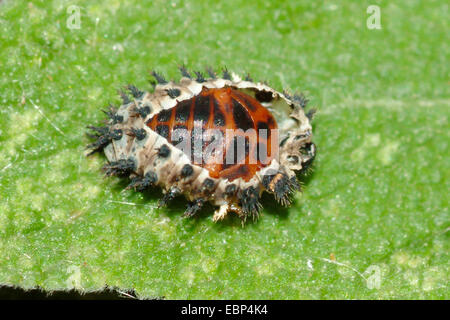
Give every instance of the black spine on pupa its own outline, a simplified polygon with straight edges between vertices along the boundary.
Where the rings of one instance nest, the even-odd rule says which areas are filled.
[[[202,207],[205,201],[203,200],[205,199],[200,198],[188,203],[187,207],[184,213],[184,216],[187,217],[191,217],[197,213]]]
[[[158,207],[162,207],[165,206],[177,196],[181,194],[181,191],[176,187],[172,187],[162,196],[164,197],[160,199],[158,205]]]
[[[306,108],[307,104],[310,101],[301,93],[297,93],[292,97],[291,98],[296,102],[304,109]]]
[[[231,80],[231,76],[227,69],[228,68],[225,68],[222,70],[223,74],[223,79],[227,80]]]
[[[127,94],[124,91],[120,90],[119,91],[119,95],[121,96],[123,104],[125,105],[130,103],[131,101]]]
[[[252,216],[253,219],[257,219],[259,212],[262,207],[260,203],[259,202],[259,191],[255,188],[251,186],[243,190],[240,199],[242,207],[242,209],[245,215],[244,219],[249,216]]]
[[[273,175],[267,175],[262,178],[262,183],[266,190],[272,193],[277,201],[278,202],[287,207],[291,202],[291,197],[295,190],[300,190],[300,185],[296,177],[294,176],[290,178],[285,174],[281,172]]]
[[[108,109],[106,110],[101,110],[109,117],[107,118],[111,119],[113,124],[120,123],[124,122],[123,121],[123,116],[117,114],[117,112],[116,108],[111,105],[110,105]]]
[[[206,82],[206,78],[205,80],[204,76],[201,71],[194,71],[195,75],[196,73],[197,78],[195,80],[200,83]]]
[[[164,77],[156,72],[157,71],[152,71],[151,74],[156,80],[159,84],[166,84],[168,83]]]
[[[104,166],[105,174],[108,176],[116,175],[117,176],[122,176],[127,175],[136,170],[136,162],[132,159],[120,159],[120,160],[112,162]]]
[[[95,134],[88,134],[89,138],[98,139],[89,145],[85,148],[93,150],[88,154],[88,156],[103,150],[112,140],[118,140],[122,138],[122,130],[110,130],[109,126],[102,127],[88,126],[87,128],[97,133]]]
[[[211,67],[207,67],[206,70],[211,79],[216,79],[217,77],[215,72]]]
[[[144,92],[140,90],[136,87],[133,85],[128,85],[127,88],[130,92],[134,98],[138,99],[141,98],[144,93]]]
[[[154,186],[158,179],[157,175],[154,171],[150,171],[146,173],[144,177],[138,176],[133,178],[131,182],[127,187],[126,189],[133,189],[141,192],[148,188],[152,186]]]
[[[180,72],[184,78],[185,77],[191,79],[191,76],[187,69],[184,65],[183,65],[179,67]]]

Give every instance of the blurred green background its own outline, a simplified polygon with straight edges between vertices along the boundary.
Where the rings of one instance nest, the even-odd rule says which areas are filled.
[[[449,224],[448,202],[450,165],[449,158],[449,15],[447,1],[229,1],[2,1],[0,9],[0,284],[50,290],[75,288],[81,292],[100,290],[106,285],[124,290],[134,289],[139,298],[298,299],[449,299]],[[242,227],[236,216],[214,225],[211,206],[194,219],[181,218],[186,202],[180,197],[166,209],[156,210],[159,189],[143,194],[123,190],[127,181],[103,177],[100,169],[106,160],[102,155],[85,158],[85,125],[100,123],[105,116],[100,110],[110,103],[118,103],[117,89],[130,83],[148,91],[149,70],[155,69],[174,79],[179,79],[177,65],[184,63],[191,69],[226,67],[243,75],[249,72],[255,80],[264,80],[276,88],[304,92],[318,112],[313,125],[318,154],[312,174],[304,178],[304,194],[298,194],[291,209],[278,208],[268,196],[263,198],[264,211],[259,221]],[[368,29],[368,5],[380,7],[381,29]]]

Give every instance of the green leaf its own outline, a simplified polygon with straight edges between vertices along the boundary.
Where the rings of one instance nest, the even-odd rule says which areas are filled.
[[[448,299],[449,267],[449,132],[448,7],[446,1],[410,1],[401,4],[393,1],[374,1],[381,9],[381,30],[369,30],[366,25],[368,1],[325,1],[232,1],[218,3],[178,1],[94,1],[5,1],[0,8],[0,283],[26,288],[98,290],[108,286],[135,290],[139,297],[193,298],[344,299],[367,298]],[[279,208],[267,195],[261,220],[242,227],[236,216],[216,224],[212,222],[212,206],[195,219],[181,218],[186,201],[180,197],[166,209],[155,209],[160,190],[142,194],[122,190],[127,181],[103,177],[100,169],[105,160],[103,156],[84,157],[85,126],[102,122],[101,107],[118,102],[117,89],[129,83],[148,90],[149,70],[154,69],[177,79],[177,65],[185,62],[189,68],[223,67],[267,81],[278,89],[302,90],[319,110],[313,125],[318,154],[312,174],[304,178],[304,192],[289,209]],[[80,29],[67,28],[71,4],[80,7]]]

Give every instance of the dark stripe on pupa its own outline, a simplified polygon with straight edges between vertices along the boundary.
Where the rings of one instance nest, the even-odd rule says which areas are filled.
[[[191,109],[191,100],[186,100],[181,102],[176,106],[175,121],[180,122],[187,122],[189,118]]]
[[[157,118],[158,122],[166,122],[170,119],[172,111],[171,109],[163,109],[158,113]]]
[[[210,113],[210,97],[208,96],[199,96],[195,98],[194,115],[194,121],[203,121],[204,125],[208,121]]]
[[[237,101],[234,99],[232,99],[233,109],[233,113],[234,121],[236,125],[236,127],[241,129],[245,131],[251,128],[254,128],[254,124],[249,114],[245,108]]]

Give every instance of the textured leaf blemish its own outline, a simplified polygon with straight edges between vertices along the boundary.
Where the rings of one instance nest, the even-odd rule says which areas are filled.
[[[394,157],[400,145],[400,142],[394,141],[389,141],[391,142],[386,142],[384,146],[380,151],[380,155],[379,156],[380,160],[383,165],[388,165],[392,163],[394,159]]]

